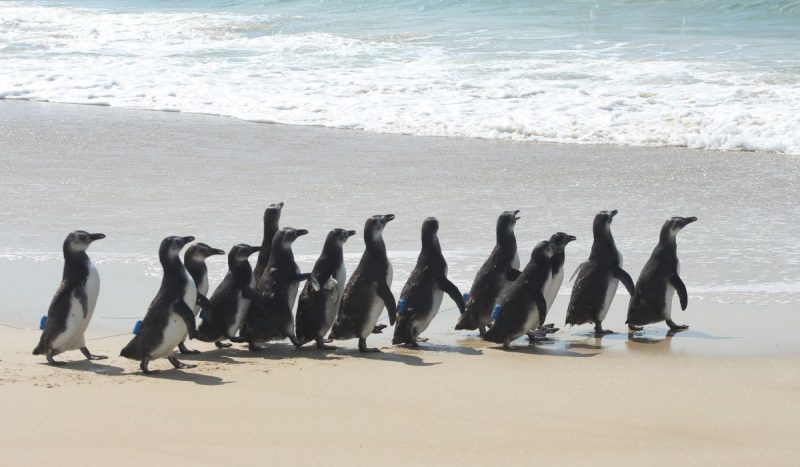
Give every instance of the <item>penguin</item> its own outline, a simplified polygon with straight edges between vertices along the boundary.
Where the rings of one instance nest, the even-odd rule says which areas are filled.
[[[99,355],[93,355],[86,346],[84,334],[90,322],[99,294],[100,279],[97,270],[85,252],[94,241],[106,238],[102,233],[91,234],[82,230],[77,230],[67,235],[62,248],[65,262],[61,282],[49,306],[45,328],[36,347],[33,351],[33,355],[46,355],[47,362],[52,365],[65,365],[63,361],[56,361],[53,357],[65,351],[79,349],[88,360],[102,360],[108,357]]]
[[[278,231],[280,218],[284,202],[280,202],[266,207],[263,217],[263,238],[255,268],[252,271],[257,282],[264,272],[266,268],[270,258],[272,242],[275,235]]]
[[[248,259],[252,254],[260,251],[261,247],[255,247],[244,244],[237,244],[232,247],[228,255],[228,264],[229,270],[209,300],[209,304],[205,307],[201,323],[198,328],[196,338],[205,342],[214,342],[217,348],[226,348],[232,345],[228,343],[224,343],[220,341],[234,337],[244,321],[252,300],[262,299],[255,290],[255,280],[252,268]]]
[[[434,217],[429,217],[423,221],[421,232],[422,246],[417,262],[401,292],[400,301],[406,305],[399,313],[394,331],[393,344],[409,344],[416,347],[419,335],[427,329],[432,320],[438,312],[445,292],[455,303],[462,314],[466,308],[460,291],[447,277],[448,266],[442,253],[438,237],[439,221]]]
[[[149,361],[166,357],[174,367],[180,369],[193,368],[197,365],[182,364],[173,354],[175,348],[188,333],[189,338],[194,338],[196,330],[195,319],[193,308],[197,301],[197,287],[182,262],[179,254],[183,247],[195,239],[191,236],[183,237],[169,236],[162,241],[159,250],[159,258],[163,268],[163,277],[159,291],[151,303],[143,320],[141,330],[122,350],[120,356],[141,361],[140,367],[143,373],[149,375],[159,370],[148,370]]]
[[[567,311],[566,324],[577,325],[588,323],[595,323],[595,335],[600,336],[614,332],[602,329],[602,322],[605,318],[615,294],[620,281],[623,283],[630,295],[634,296],[634,286],[630,275],[622,269],[622,256],[615,244],[611,231],[611,223],[618,210],[600,212],[595,216],[593,224],[593,235],[594,239],[589,259],[580,265],[573,275],[577,274]]]
[[[680,277],[680,264],[677,254],[676,236],[685,226],[696,221],[697,217],[673,217],[665,222],[661,228],[659,240],[651,256],[643,268],[636,283],[635,293],[630,300],[626,322],[631,330],[641,330],[644,325],[665,321],[672,332],[688,329],[688,325],[678,325],[672,319],[671,314],[673,297],[677,291],[680,302],[681,310],[686,310],[688,303],[688,297],[685,285]]]
[[[223,250],[213,248],[204,243],[198,243],[189,247],[184,254],[184,264],[187,270],[194,281],[197,288],[198,298],[198,302],[192,307],[195,317],[200,313],[201,305],[205,306],[209,303],[207,297],[209,286],[207,265],[205,263],[206,258],[215,255],[221,255],[225,253]],[[185,345],[186,335],[177,346],[181,354],[199,354],[200,350],[189,350]]]
[[[457,330],[470,330],[479,329],[480,336],[484,336],[486,327],[492,322],[491,316],[495,305],[499,302],[504,289],[520,275],[516,240],[514,230],[519,210],[503,212],[498,218],[496,226],[496,245],[488,258],[477,273],[465,305],[465,311],[461,315],[455,328]]]
[[[343,245],[351,236],[355,235],[356,231],[337,228],[328,233],[321,255],[315,264],[311,274],[320,286],[320,290],[315,290],[310,282],[306,282],[299,299],[296,320],[297,348],[314,339],[318,349],[334,349],[325,345],[324,336],[331,328],[338,312],[345,284],[346,270],[343,259]]]
[[[271,248],[270,259],[264,272],[257,282],[256,289],[263,300],[253,301],[256,306],[251,306],[246,318],[247,328],[245,333],[251,351],[263,350],[261,344],[267,341],[288,338],[295,346],[297,342],[292,311],[298,290],[298,283],[307,279],[315,290],[319,290],[319,285],[310,273],[301,273],[292,253],[292,244],[299,237],[308,234],[306,229],[282,228],[275,234]]]
[[[510,287],[500,303],[500,312],[484,336],[485,340],[502,344],[504,348],[508,350],[512,341],[541,326],[547,313],[547,303],[544,295],[548,289],[552,272],[552,258],[556,250],[556,246],[553,242],[546,240],[537,244],[532,252],[529,263]]]
[[[552,310],[553,303],[557,296],[563,281],[564,276],[565,248],[569,243],[576,240],[576,237],[562,232],[558,232],[550,237],[550,241],[553,245],[554,249],[554,253],[551,259],[551,274],[546,288],[544,292],[544,296],[547,304],[547,311]],[[542,321],[546,320],[546,316],[542,316]]]
[[[364,230],[365,251],[355,271],[349,280],[345,289],[337,318],[332,327],[329,338],[334,340],[359,339],[358,347],[360,352],[381,352],[376,348],[367,348],[366,338],[376,330],[376,323],[385,305],[389,316],[390,324],[394,325],[397,311],[395,300],[390,288],[393,276],[393,268],[387,256],[385,243],[382,236],[385,226],[396,217],[392,214],[374,215],[367,219]]]

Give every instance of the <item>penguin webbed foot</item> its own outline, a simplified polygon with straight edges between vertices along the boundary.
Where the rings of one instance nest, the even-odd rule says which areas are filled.
[[[233,336],[235,337],[231,337],[229,340],[234,343],[246,343],[248,342],[247,339],[240,336]]]
[[[252,352],[259,352],[265,350],[265,347],[261,346],[259,346],[254,342],[248,342],[248,350]]]
[[[561,329],[555,327],[554,323],[550,323],[548,324],[544,324],[544,325],[539,328],[547,333],[545,334],[551,334],[559,331]]]
[[[195,365],[185,364],[181,362],[176,358],[173,356],[169,356],[171,357],[168,357],[169,362],[177,369],[189,369],[194,368],[198,365]]]
[[[644,326],[641,326],[632,324],[628,324],[628,327],[630,331],[640,331],[644,329]]]
[[[94,355],[89,351],[87,347],[83,347],[80,349],[83,355],[89,360],[103,360],[109,358],[106,356],[98,355]]]
[[[194,349],[188,349],[185,345],[184,343],[179,343],[178,348],[180,353],[183,354],[199,354],[202,352],[201,351]]]
[[[361,338],[360,340],[359,338],[359,343],[358,347],[360,352],[363,353],[380,353],[381,351],[380,349],[376,348],[368,348],[366,344],[366,340],[365,338]]]
[[[337,348],[338,347],[327,345],[326,346],[326,342],[331,342],[333,341],[329,339],[325,339],[320,338],[316,339],[316,348],[320,350],[336,350]]]
[[[51,365],[57,366],[61,366],[66,365],[66,362],[61,361],[57,361],[53,358],[55,353],[51,350],[49,350],[46,356],[47,362]]]
[[[616,333],[613,330],[603,329],[601,324],[602,323],[598,322],[595,325],[595,336],[597,337],[601,337],[605,335],[614,334]]]
[[[479,335],[480,337],[484,337],[486,333],[486,327],[482,325],[478,327],[479,333]]]
[[[688,329],[690,327],[687,325],[679,325],[674,322],[674,321],[670,320],[666,320],[666,323],[669,327],[671,331],[680,331]]]
[[[159,372],[159,370],[150,370],[148,367],[150,360],[149,358],[145,358],[141,361],[140,366],[140,368],[145,375],[151,375]]]
[[[373,329],[372,334],[381,334],[384,329],[388,327],[386,324],[378,324],[380,325],[376,325]]]
[[[233,347],[231,343],[224,343],[220,341],[215,341],[215,346],[220,349]]]
[[[414,342],[415,344],[421,342],[423,343],[428,342],[429,339],[424,337],[417,337]]]

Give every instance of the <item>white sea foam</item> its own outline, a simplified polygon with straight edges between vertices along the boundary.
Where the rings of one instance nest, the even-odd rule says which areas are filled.
[[[758,50],[763,44],[731,39],[698,54],[692,40],[672,48],[650,37],[628,40],[595,39],[571,30],[558,34],[530,27],[518,50],[508,46],[515,41],[478,30],[427,31],[424,26],[405,33],[355,33],[322,26],[299,28],[305,18],[280,14],[167,11],[114,12],[100,9],[46,6],[25,2],[0,2],[0,97],[223,115],[252,121],[362,129],[367,131],[565,143],[590,143],[772,151],[800,155],[800,62],[796,55],[760,60],[741,54],[741,48]]]

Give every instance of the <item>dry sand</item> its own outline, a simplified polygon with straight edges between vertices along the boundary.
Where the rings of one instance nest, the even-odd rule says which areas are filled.
[[[83,360],[78,351],[62,355],[69,365],[57,369],[30,354],[39,332],[0,328],[0,409],[4,417],[0,447],[6,464],[123,465],[243,464],[252,462],[344,465],[423,464],[452,465],[563,464],[622,465],[643,463],[696,465],[719,464],[797,465],[800,460],[800,360],[796,356],[712,357],[670,354],[653,345],[640,352],[605,352],[596,349],[594,338],[553,354],[534,346],[508,352],[467,337],[452,347],[429,344],[427,349],[384,348],[384,353],[362,357],[349,342],[337,351],[296,350],[280,342],[261,354],[238,349],[214,350],[202,342],[193,345],[209,352],[186,358],[199,364],[195,369],[178,371],[161,359],[150,367],[163,370],[155,377],[142,376],[136,363],[116,356],[128,336],[89,341],[92,351],[112,358],[94,363]]]

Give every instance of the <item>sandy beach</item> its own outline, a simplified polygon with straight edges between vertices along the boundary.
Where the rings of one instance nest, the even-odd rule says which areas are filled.
[[[120,465],[243,463],[254,459],[322,465],[528,465],[536,463],[610,465],[797,464],[800,394],[796,268],[796,157],[775,154],[703,152],[677,148],[623,148],[611,146],[572,146],[373,134],[356,131],[258,124],[219,117],[0,100],[0,140],[5,209],[0,225],[5,243],[0,252],[0,411],[4,459],[15,464]],[[399,218],[384,235],[396,273],[392,289],[397,295],[419,252],[419,224],[426,215],[437,214],[452,281],[465,290],[493,243],[493,219],[503,209],[522,209],[517,231],[522,259],[538,240],[559,229],[579,237],[567,253],[567,274],[588,255],[591,217],[597,209],[620,208],[614,230],[634,279],[652,249],[660,223],[671,214],[696,215],[702,220],[681,234],[679,248],[690,297],[689,309],[675,319],[692,324],[691,330],[666,338],[663,324],[630,336],[623,325],[628,296],[619,291],[606,324],[619,333],[597,340],[587,328],[563,329],[547,342],[509,352],[452,329],[457,313],[448,299],[427,334],[431,341],[419,350],[390,347],[387,334],[369,338],[381,354],[359,355],[352,340],[334,351],[298,350],[279,342],[260,354],[190,342],[204,353],[181,358],[199,367],[177,372],[163,359],[151,365],[160,375],[145,378],[136,363],[117,356],[159,285],[156,245],[167,234],[190,235],[224,249],[237,242],[259,243],[261,212],[268,202],[287,201],[282,223],[312,230],[294,249],[303,270],[312,267],[328,227],[361,228],[366,215],[393,211]],[[57,369],[30,354],[40,334],[34,329],[62,274],[59,248],[66,231],[85,227],[108,235],[89,251],[99,268],[103,283],[87,346],[110,359],[87,363],[77,351],[63,355],[69,365]],[[570,284],[566,284],[547,319],[562,325]],[[364,243],[355,237],[345,248],[349,271],[357,263]],[[209,261],[212,289],[225,273],[224,260]],[[763,257],[758,239],[770,234],[777,255]]]

